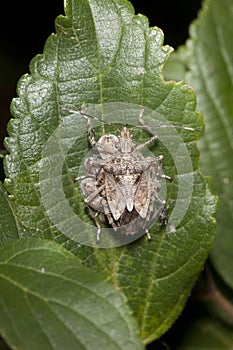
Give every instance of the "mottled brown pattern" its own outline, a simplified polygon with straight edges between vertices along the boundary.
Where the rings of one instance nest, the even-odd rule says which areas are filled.
[[[148,230],[154,219],[163,214],[163,220],[166,216],[164,209],[165,201],[159,194],[162,178],[169,178],[162,173],[162,156],[156,157],[150,156],[146,157],[139,151],[143,148],[144,144],[138,145],[134,142],[130,130],[126,127],[123,128],[118,136],[112,134],[104,135],[96,142],[92,136],[94,131],[89,130],[89,140],[95,152],[85,160],[84,167],[84,175],[76,179],[80,181],[80,188],[84,197],[85,202],[91,212],[93,210],[92,216],[98,228],[97,239],[99,241],[100,229],[100,225],[97,219],[98,214],[101,221],[107,222],[112,226],[115,231],[125,234],[134,234],[139,230],[143,230],[150,237]],[[151,140],[152,143],[156,138],[154,135]],[[145,144],[148,145],[150,140],[146,140]]]

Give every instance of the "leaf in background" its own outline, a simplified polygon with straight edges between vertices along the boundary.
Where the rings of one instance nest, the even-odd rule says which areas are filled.
[[[78,230],[74,229],[61,208],[62,200],[56,201],[58,195],[68,200],[72,208],[82,219],[91,221],[85,212],[83,202],[72,179],[77,176],[80,163],[86,154],[88,146],[85,120],[76,116],[74,127],[67,128],[67,132],[63,136],[63,140],[72,146],[68,153],[63,155],[60,142],[51,151],[51,157],[42,156],[46,144],[61,123],[68,123],[69,117],[64,111],[70,108],[76,111],[81,104],[102,106],[104,119],[104,106],[108,103],[129,103],[139,106],[143,105],[155,111],[156,115],[164,117],[171,125],[182,125],[199,129],[203,128],[202,118],[195,110],[196,102],[193,90],[182,83],[165,82],[161,73],[165,61],[171,49],[167,46],[163,46],[163,34],[158,28],[149,28],[147,19],[141,15],[135,16],[129,2],[121,0],[70,0],[65,2],[66,16],[59,16],[56,22],[57,34],[50,37],[46,43],[43,55],[36,56],[30,66],[31,74],[21,78],[18,87],[18,98],[13,100],[12,111],[15,118],[11,120],[9,127],[10,136],[6,142],[10,155],[6,156],[5,168],[8,179],[6,185],[9,192],[14,195],[14,204],[20,224],[20,235],[28,234],[28,230],[42,237],[54,238],[80,257],[83,263],[95,269],[104,270],[116,287],[124,292],[140,326],[141,335],[145,343],[157,338],[169,328],[179,315],[202,268],[211,246],[215,231],[215,224],[212,216],[215,210],[215,200],[210,191],[208,184],[198,172],[198,152],[195,144],[199,133],[179,130],[190,155],[191,170],[187,171],[185,161],[182,173],[177,174],[173,160],[167,149],[160,143],[154,154],[164,154],[164,173],[174,178],[172,184],[168,184],[167,203],[171,214],[183,183],[183,195],[179,203],[186,203],[187,189],[191,182],[193,189],[190,205],[185,206],[186,215],[173,234],[169,234],[157,224],[151,230],[153,240],[149,243],[145,237],[133,244],[118,248],[102,249],[80,245],[63,235],[56,227],[56,223],[49,221],[52,212],[68,224],[74,238]],[[53,178],[49,171],[44,180],[53,183],[57,181],[63,185],[62,191],[54,191],[48,186],[47,200],[51,200],[50,210],[46,211],[41,201],[39,175],[43,164],[53,164],[52,171],[59,162],[64,156],[62,170]],[[75,144],[73,131],[77,126],[81,128]],[[153,126],[158,119],[148,119],[149,126]],[[173,151],[179,155],[179,149],[173,147]],[[102,133],[106,133],[106,128],[102,127]],[[143,138],[136,139],[140,144]]]
[[[201,167],[205,174],[211,175],[213,179],[213,186],[220,199],[220,208],[217,214],[218,230],[211,256],[214,265],[218,272],[226,283],[233,288],[233,261],[232,257],[233,247],[233,202],[232,198],[233,190],[233,168],[232,164],[233,146],[233,43],[232,39],[233,33],[233,4],[231,0],[210,0],[205,2],[204,8],[200,14],[199,19],[192,24],[191,29],[191,40],[188,41],[187,45],[189,57],[189,64],[190,72],[187,77],[187,81],[195,88],[198,102],[198,109],[205,115],[206,127],[205,134],[200,143],[201,157]]]
[[[105,282],[102,275],[79,264],[79,259],[53,242],[33,238],[13,242],[7,245],[0,253],[0,303],[1,307],[0,330],[2,335],[11,347],[31,350],[42,349],[54,349],[58,350],[71,349],[94,349],[98,343],[98,349],[132,349],[143,349],[143,345],[136,334],[136,324],[127,305],[124,297],[118,292],[109,283]]]
[[[8,242],[12,240],[18,239],[19,235],[18,234],[18,230],[14,214],[11,206],[6,192],[2,184],[0,182],[0,209],[1,207],[0,214],[0,246],[2,246]]]
[[[183,338],[177,347],[178,350],[190,350],[194,349],[203,350],[227,350],[232,349],[233,339],[232,329],[224,326],[221,323],[209,318],[204,318],[194,322],[188,331],[184,334]]]
[[[187,52],[186,54],[187,48],[184,46],[180,46],[176,51],[172,52],[164,67],[163,74],[165,79],[168,80],[174,79],[176,81],[181,81],[185,79],[185,75],[188,69],[186,60]]]

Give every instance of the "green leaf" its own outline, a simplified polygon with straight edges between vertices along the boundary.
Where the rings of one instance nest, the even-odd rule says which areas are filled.
[[[185,79],[185,75],[188,69],[186,60],[187,58],[187,48],[184,46],[180,46],[176,51],[172,52],[164,67],[164,69],[163,74],[165,79],[168,80],[174,79],[176,81],[180,81]]]
[[[202,350],[227,350],[231,349],[233,342],[233,338],[232,329],[226,327],[219,322],[209,318],[204,318],[194,322],[190,328],[182,338],[183,338],[180,343],[177,349],[182,350],[191,350],[195,349]]]
[[[233,139],[233,44],[232,40],[233,30],[232,26],[233,16],[233,5],[231,0],[210,0],[205,2],[204,7],[198,19],[191,27],[191,39],[187,44],[189,52],[189,64],[190,72],[187,77],[187,81],[195,88],[197,95],[198,107],[205,116],[206,126],[205,134],[200,143],[201,155],[201,167],[205,173],[212,176],[214,190],[219,195],[220,201],[220,207],[217,214],[218,230],[211,256],[214,265],[218,272],[226,283],[233,288],[233,276],[232,272],[233,268],[232,260],[233,242],[232,228],[233,222],[233,204],[232,200],[233,186],[233,169],[232,165]]]
[[[14,116],[9,125],[10,136],[6,142],[10,155],[6,156],[5,169],[7,177],[6,187],[14,197],[14,205],[20,227],[20,236],[31,234],[54,239],[79,256],[83,263],[95,269],[105,271],[116,288],[124,292],[140,326],[141,336],[146,344],[164,333],[180,314],[210,250],[215,231],[215,224],[212,216],[215,210],[215,200],[210,191],[208,182],[199,174],[196,142],[203,127],[202,116],[195,111],[196,102],[193,90],[183,83],[165,82],[161,73],[171,48],[163,45],[163,35],[159,28],[149,28],[147,19],[141,15],[135,16],[130,2],[123,0],[70,0],[65,2],[65,16],[59,16],[56,22],[57,33],[47,40],[43,55],[35,56],[30,65],[31,74],[21,78],[18,87],[18,97],[12,101],[12,112]],[[156,155],[164,155],[164,173],[174,179],[167,186],[167,204],[169,208],[169,228],[173,227],[173,233],[167,233],[165,228],[156,223],[150,231],[152,238],[150,243],[145,236],[136,242],[120,247],[104,245],[110,249],[100,249],[112,236],[102,233],[100,246],[87,241],[91,233],[95,242],[96,229],[87,213],[81,196],[72,179],[77,177],[80,165],[87,154],[88,145],[86,120],[77,114],[70,115],[66,109],[77,110],[81,104],[96,116],[117,123],[121,127],[126,124],[137,126],[142,104],[146,106],[143,118],[148,129],[159,134],[158,148],[151,146],[150,150]],[[96,129],[97,136],[116,131],[113,127],[103,124]],[[196,131],[170,128],[157,128],[158,123],[196,128]],[[135,133],[135,140],[140,143],[148,139],[148,134],[132,129]],[[83,229],[85,223],[90,229]]]
[[[18,230],[17,225],[13,211],[7,194],[2,184],[0,182],[0,209],[1,207],[0,214],[0,246],[1,246],[12,240],[14,240],[18,238]]]
[[[0,297],[1,313],[0,326],[1,334],[12,348],[33,349],[57,349],[93,349],[97,346],[102,349],[142,349],[143,346],[136,334],[136,324],[126,303],[125,298],[108,283],[104,279],[100,274],[80,265],[78,258],[52,242],[33,238],[12,242],[0,252]]]

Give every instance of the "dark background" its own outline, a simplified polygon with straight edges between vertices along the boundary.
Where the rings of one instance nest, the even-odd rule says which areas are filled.
[[[29,61],[38,53],[42,53],[45,42],[47,38],[54,30],[54,21],[57,15],[64,13],[62,0],[41,0],[37,2],[22,1],[17,2],[5,1],[1,3],[2,14],[0,24],[0,65],[1,63],[0,75],[0,148],[2,148],[2,140],[6,134],[6,124],[10,117],[9,107],[11,100],[16,94],[16,88],[17,82],[23,74],[29,72]],[[131,1],[135,9],[135,13],[141,13],[148,17],[151,26],[157,25],[164,31],[165,37],[165,43],[170,45],[175,48],[184,43],[188,36],[188,27],[191,21],[196,17],[198,9],[201,7],[201,0],[179,0],[173,1],[169,0],[157,1],[135,1]]]

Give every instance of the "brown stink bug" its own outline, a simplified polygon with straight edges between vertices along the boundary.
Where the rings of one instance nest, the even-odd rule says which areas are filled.
[[[130,130],[126,125],[118,131],[118,135],[112,134],[106,134],[100,137],[98,141],[95,140],[95,134],[91,124],[91,119],[99,119],[81,111],[78,112],[87,120],[88,134],[88,139],[93,152],[85,159],[83,174],[74,179],[74,182],[79,182],[79,186],[90,215],[94,221],[97,227],[97,243],[100,239],[101,228],[98,216],[102,222],[110,224],[115,231],[125,235],[133,235],[142,230],[151,240],[149,228],[157,217],[163,223],[167,224],[166,200],[160,195],[161,183],[162,179],[172,180],[169,176],[164,175],[162,167],[163,156],[146,156],[141,152],[148,145],[158,139],[158,135],[154,135],[141,144],[137,144],[134,140]],[[100,120],[102,122],[115,127],[113,124]],[[139,122],[143,121],[139,116]],[[74,111],[68,111],[74,113],[78,113]]]

